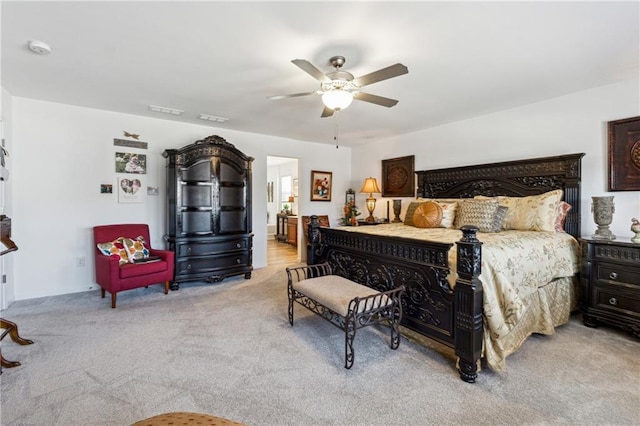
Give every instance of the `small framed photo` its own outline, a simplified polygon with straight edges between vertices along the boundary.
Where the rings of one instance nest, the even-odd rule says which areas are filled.
[[[110,184],[101,184],[100,187],[100,193],[105,194],[110,194],[113,192],[112,185]]]
[[[311,194],[310,201],[331,201],[332,183],[332,172],[318,171],[311,171]]]

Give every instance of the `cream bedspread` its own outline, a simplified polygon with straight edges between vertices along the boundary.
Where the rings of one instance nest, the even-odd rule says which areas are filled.
[[[484,348],[483,354],[489,366],[497,370],[504,369],[506,356],[516,350],[531,333],[554,334],[554,327],[568,321],[571,310],[575,308],[576,300],[574,285],[575,275],[579,270],[579,244],[570,234],[558,232],[521,231],[503,231],[499,233],[478,233],[478,238],[482,243],[482,268],[480,279],[483,285]],[[459,230],[440,228],[417,228],[399,223],[374,226],[346,227],[339,228],[347,231],[426,240],[449,243],[459,240],[463,234]],[[449,263],[452,273],[449,278],[453,287],[456,277],[456,245],[449,251]]]

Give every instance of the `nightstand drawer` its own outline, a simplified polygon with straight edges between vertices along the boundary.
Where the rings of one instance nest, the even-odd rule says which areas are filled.
[[[614,261],[617,263],[625,263],[633,266],[638,267],[640,260],[640,248],[636,245],[624,244],[618,244],[615,240],[608,243],[598,244],[596,243],[592,244],[593,252],[593,261],[602,261],[600,262]]]
[[[635,285],[640,286],[640,269],[622,266],[615,264],[600,262],[595,265],[595,279],[599,281],[610,281]]]
[[[618,313],[622,313],[634,315],[640,317],[640,295],[635,295],[614,291],[610,291],[613,289],[597,287],[594,288],[592,303],[594,307],[605,310],[609,310]]]

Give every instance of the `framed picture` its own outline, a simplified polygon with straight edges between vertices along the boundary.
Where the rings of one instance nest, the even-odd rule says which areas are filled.
[[[331,201],[332,181],[332,172],[316,171],[311,171],[311,194],[310,201]]]
[[[299,196],[298,187],[298,178],[294,178],[293,181],[293,195],[294,197],[298,197]]]
[[[609,174],[608,191],[636,191],[640,190],[640,117],[635,117],[608,122],[608,162]]]
[[[345,196],[345,205],[355,205],[355,191],[352,189],[350,188],[346,191]]]
[[[146,174],[146,154],[115,152],[115,169],[116,173]]]
[[[409,156],[382,160],[382,197],[411,197],[415,196],[414,155]]]
[[[118,199],[119,203],[143,203],[143,194],[142,190],[144,183],[141,178],[137,178],[130,179],[127,177],[118,177]]]

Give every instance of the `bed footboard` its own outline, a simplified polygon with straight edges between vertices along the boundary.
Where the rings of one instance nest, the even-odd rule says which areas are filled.
[[[454,349],[459,361],[460,376],[464,381],[474,382],[477,376],[477,362],[481,356],[483,331],[482,308],[482,285],[479,279],[481,260],[481,242],[476,238],[477,227],[464,227],[462,239],[457,242],[457,277],[455,289],[450,288],[448,277],[451,272],[448,263],[448,254],[453,244],[429,242],[350,232],[334,228],[320,227],[317,217],[312,216],[309,226],[309,235],[307,263],[311,265],[326,263],[330,266],[332,273],[380,291],[386,291],[405,285],[405,293],[402,298],[402,325]]]

